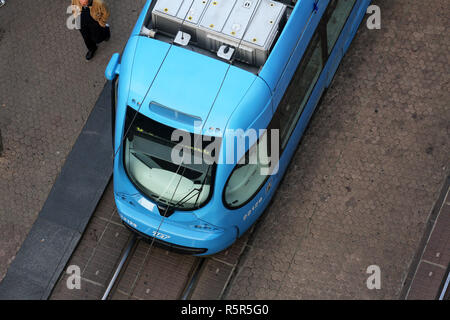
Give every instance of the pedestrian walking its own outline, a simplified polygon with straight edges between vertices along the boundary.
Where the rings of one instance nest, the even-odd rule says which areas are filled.
[[[104,0],[72,0],[73,12],[76,19],[80,16],[80,31],[87,48],[86,60],[91,60],[94,56],[97,49],[97,44],[110,39],[110,29],[107,23],[110,13],[108,8]]]
[[[4,6],[6,4],[6,0],[0,0],[0,7]]]

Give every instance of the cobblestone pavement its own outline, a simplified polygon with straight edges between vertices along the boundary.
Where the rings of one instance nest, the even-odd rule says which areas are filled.
[[[379,0],[372,3],[380,6],[382,14],[381,30],[368,30],[363,23],[330,88],[312,122],[269,209],[259,223],[228,292],[227,299],[394,299],[398,298],[430,213],[449,172],[450,100],[449,76],[450,54],[449,20],[450,2],[446,0],[417,1],[399,0]],[[366,287],[367,269],[371,265],[378,265],[381,270],[381,290],[370,290]]]
[[[84,57],[87,50],[78,31],[68,29],[65,24],[69,16],[66,11],[70,1],[18,0],[8,0],[6,5],[0,9],[0,128],[3,138],[4,150],[0,160],[0,281],[4,276],[7,269],[37,216],[48,195],[49,191],[104,85],[104,70],[112,53],[121,51],[146,0],[108,1],[112,14],[110,20],[112,37],[109,42],[101,44],[93,60],[87,63]]]

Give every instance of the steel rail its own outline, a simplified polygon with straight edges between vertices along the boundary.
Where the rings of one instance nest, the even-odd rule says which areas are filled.
[[[198,260],[193,271],[191,276],[186,285],[181,295],[180,300],[186,300],[190,299],[195,288],[201,273],[203,269],[203,266],[207,258],[198,258]]]
[[[444,284],[442,289],[438,300],[444,300],[445,297],[448,290],[449,290],[450,276],[450,272],[447,272],[447,278]]]
[[[107,300],[107,299],[110,294],[112,289],[116,283],[117,280],[119,275],[133,248],[136,244],[138,239],[138,236],[134,233],[132,233],[132,237],[128,244],[128,245],[116,269],[112,278],[111,279],[109,284],[101,300]]]

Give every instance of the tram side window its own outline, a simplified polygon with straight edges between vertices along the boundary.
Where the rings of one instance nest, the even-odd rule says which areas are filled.
[[[329,5],[327,12],[328,17],[327,28],[328,54],[330,54],[350,14],[352,9],[356,2],[356,0],[332,0]]]
[[[309,45],[299,66],[296,71],[276,112],[279,114],[280,124],[280,139],[281,149],[284,149],[287,142],[294,129],[303,110],[316,83],[324,66],[322,52],[322,37],[318,28],[313,36]]]

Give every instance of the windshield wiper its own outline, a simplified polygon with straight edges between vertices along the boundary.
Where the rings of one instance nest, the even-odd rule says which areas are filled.
[[[211,167],[212,166],[208,166],[208,169],[203,180],[202,184],[200,188],[200,191],[198,193],[197,198],[194,204],[194,208],[195,207],[200,196],[201,192],[202,191],[206,181],[207,176],[208,178],[209,171]],[[211,190],[210,191],[211,193]]]
[[[201,191],[203,187],[203,185],[202,184],[201,188],[195,188],[193,189],[186,195],[176,203],[175,202],[174,206],[181,206],[186,202],[190,200],[196,194],[192,195],[191,194],[195,191]],[[186,199],[189,195],[191,195],[190,197]]]
[[[181,205],[190,200],[191,199],[196,195],[198,195],[193,207],[194,209],[197,203],[206,181],[206,179],[208,176],[209,171],[211,167],[212,166],[208,166],[208,170],[206,171],[205,176],[203,180],[200,188],[195,188],[193,189],[184,197],[177,203],[176,202],[175,206]],[[198,193],[196,194],[191,195],[189,198],[185,199],[187,197],[194,191],[198,191]]]

